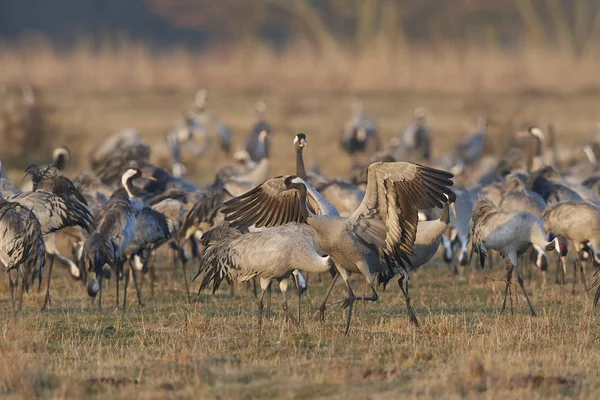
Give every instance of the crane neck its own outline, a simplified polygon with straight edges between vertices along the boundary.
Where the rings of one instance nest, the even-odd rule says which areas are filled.
[[[130,177],[125,179],[121,182],[124,188],[127,193],[128,197],[130,200],[136,197],[134,193],[133,182],[133,177]]]
[[[308,220],[313,214],[309,211],[307,201],[307,189],[306,184],[303,183],[297,186],[297,190],[299,195],[300,205],[300,212],[303,217]]]
[[[305,166],[303,158],[303,148],[301,147],[297,147],[296,150],[296,175],[300,177],[301,179],[306,180],[307,176],[305,168]]]

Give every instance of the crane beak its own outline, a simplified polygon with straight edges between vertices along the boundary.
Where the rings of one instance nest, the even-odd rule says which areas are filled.
[[[158,180],[153,177],[148,175],[142,174],[141,177],[142,178],[152,181],[156,181]]]
[[[456,213],[455,203],[453,201],[451,204],[450,202],[450,207],[455,217],[456,217],[457,214]]]

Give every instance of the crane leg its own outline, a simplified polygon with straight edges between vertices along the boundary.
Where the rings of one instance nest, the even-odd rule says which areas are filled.
[[[48,276],[47,285],[44,303],[41,310],[44,311],[50,303],[51,302],[50,293],[51,278],[53,265],[54,261],[54,255],[47,253],[48,267]]]
[[[101,311],[102,311],[102,301],[103,285],[104,277],[102,271],[102,266],[100,269],[100,273],[98,273],[96,274],[98,281],[99,285],[99,289],[98,298],[99,296],[98,303],[98,310]]]
[[[572,294],[575,294],[575,289],[577,281],[577,277],[578,263],[579,262],[575,261],[573,263],[573,277],[572,290]]]
[[[502,308],[502,312],[504,312],[506,307],[506,302],[509,289],[510,283],[512,277],[512,273],[514,266],[511,262],[511,264],[508,269],[506,279],[506,286],[505,290],[503,303]]]
[[[265,287],[263,290],[262,288],[258,301],[258,330],[260,336],[262,332],[262,327],[263,307],[263,299],[266,289]]]
[[[156,276],[156,267],[155,269],[156,254],[153,250],[147,260],[148,264],[148,269],[150,277],[151,293],[151,297],[153,300],[155,296]]]
[[[9,285],[11,293],[12,309],[12,315],[14,320],[16,320],[17,314],[16,306],[15,293],[15,284],[12,278],[11,271],[12,270],[7,270],[7,272],[9,280]]]
[[[191,303],[189,287],[189,284],[186,272],[186,263],[185,257],[183,252],[183,248],[182,248],[178,246],[178,255],[181,265],[184,279],[186,295],[188,303],[189,304]]]
[[[121,273],[120,262],[117,262],[115,271],[116,291],[116,302],[117,310],[120,306],[119,297],[120,288],[119,290],[120,283],[120,279],[122,275]]]
[[[585,292],[589,299],[590,295],[588,287],[585,272],[585,265],[583,260],[579,259],[577,259],[578,266],[580,270],[581,279],[584,287]]]
[[[328,289],[325,297],[322,303],[319,308],[320,318],[321,321],[324,321],[324,315],[326,308],[326,304],[329,297],[336,282],[340,275],[339,273],[336,273],[333,277],[332,281]]]
[[[272,281],[270,281],[267,288],[268,296],[267,300],[266,313],[266,319],[269,320],[270,320],[270,309],[271,305],[272,289]]]
[[[342,308],[348,308],[347,321],[345,332],[345,336],[348,336],[350,328],[351,323],[352,311],[354,302],[358,300],[365,301],[378,301],[378,295],[376,291],[371,282],[369,282],[370,287],[372,291],[372,297],[361,296],[359,297],[355,296],[349,283],[348,279],[344,279],[348,289],[348,293],[349,297],[342,302]]]
[[[301,320],[301,299],[302,289],[300,285],[299,279],[297,274],[293,274],[297,290],[298,299],[297,308],[297,321],[298,325],[300,324]]]
[[[406,304],[407,310],[411,323],[416,326],[419,326],[419,324],[413,309],[412,308],[411,304],[411,300],[408,294],[408,286],[405,291],[405,289],[403,284],[404,280],[404,276],[402,274],[398,281],[398,284],[402,293],[404,296]]]
[[[288,281],[286,277],[285,279],[280,282],[280,288],[282,293],[283,299],[283,309],[289,321],[290,321],[297,327],[299,327],[299,323],[289,310],[288,299],[287,291],[288,285]]]
[[[128,268],[126,272],[125,271],[124,265],[123,265],[124,285],[123,305],[123,312],[125,312],[127,304],[127,292],[130,276],[131,271],[132,273],[132,268]]]
[[[516,268],[518,282],[529,306],[532,316],[536,316],[536,313],[533,307],[526,291],[524,287],[524,283],[522,278],[521,276],[521,272],[518,266]]]
[[[130,267],[130,271],[131,271],[137,295],[138,301],[138,303],[140,307],[144,307],[144,303],[142,302],[141,293],[141,289],[138,283],[138,278],[136,269],[133,266],[131,259],[130,259],[129,263]],[[145,261],[146,263],[147,259],[147,257]]]
[[[19,312],[22,310],[23,300],[25,289],[25,276],[24,276],[19,268],[18,270],[17,268],[17,290],[19,286],[18,283],[19,279],[19,275],[21,275],[22,281],[20,287],[19,301],[17,311]]]

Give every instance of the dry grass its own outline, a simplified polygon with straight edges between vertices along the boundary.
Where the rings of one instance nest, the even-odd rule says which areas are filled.
[[[323,324],[315,320],[314,312],[324,294],[329,278],[320,284],[313,279],[309,293],[303,300],[303,323],[299,329],[285,323],[278,292],[273,294],[272,321],[266,322],[262,337],[256,335],[255,300],[244,285],[232,299],[225,288],[215,296],[203,295],[190,306],[184,302],[181,279],[177,273],[169,284],[167,276],[172,270],[163,264],[155,300],[150,300],[146,286],[147,306],[138,310],[131,290],[129,311],[114,311],[113,281],[102,314],[90,309],[83,288],[71,282],[64,270],[58,270],[52,308],[49,312],[39,313],[42,295],[27,295],[25,310],[16,324],[9,319],[9,302],[2,303],[0,382],[0,393],[22,397],[91,398],[350,398],[470,398],[561,397],[596,398],[600,392],[599,378],[598,319],[580,286],[576,294],[554,285],[542,292],[536,274],[528,287],[540,316],[532,319],[520,294],[512,297],[514,314],[498,315],[503,283],[486,281],[486,277],[502,278],[503,268],[485,272],[473,271],[465,282],[456,282],[445,267],[436,262],[415,275],[410,289],[422,327],[409,326],[400,292],[392,285],[377,304],[358,305],[350,338],[343,337],[344,319],[339,303],[345,293],[339,285]],[[1,286],[0,297],[8,299],[7,285]],[[359,292],[361,280],[354,283]]]
[[[4,83],[31,81],[40,87],[82,90],[141,90],[155,89],[186,90],[192,87],[209,85],[216,88],[264,90],[272,89],[334,91],[422,91],[455,93],[535,91],[566,92],[595,91],[600,89],[600,78],[596,72],[596,66],[600,60],[600,53],[592,47],[580,57],[573,56],[571,51],[530,47],[507,51],[494,46],[456,45],[447,44],[434,47],[398,47],[383,41],[375,41],[364,51],[359,53],[342,49],[318,52],[299,44],[278,53],[264,46],[226,48],[198,52],[179,47],[163,50],[154,50],[145,43],[122,39],[110,44],[95,45],[83,40],[72,49],[58,50],[42,39],[31,38],[16,45],[4,45],[0,47],[0,75]]]
[[[498,315],[504,270],[473,271],[466,282],[456,282],[438,261],[416,273],[410,290],[422,327],[410,327],[398,289],[393,284],[377,304],[358,305],[351,336],[343,338],[344,318],[338,302],[345,296],[341,286],[334,292],[324,325],[312,318],[328,284],[311,278],[309,295],[303,300],[303,325],[298,329],[284,323],[278,292],[273,297],[273,320],[265,325],[262,339],[255,334],[255,301],[247,288],[241,286],[233,299],[225,289],[213,296],[203,295],[191,305],[185,304],[180,274],[168,279],[171,268],[163,254],[160,258],[159,281],[155,299],[151,300],[145,287],[146,308],[138,310],[131,287],[128,312],[114,311],[114,281],[101,314],[90,309],[84,288],[69,279],[65,270],[55,267],[54,301],[49,312],[39,313],[44,296],[33,293],[25,298],[25,310],[16,324],[10,320],[10,300],[5,274],[0,280],[0,393],[19,398],[43,397],[60,398],[298,398],[524,398],[598,398],[600,391],[599,321],[581,287],[574,296],[569,289],[553,285],[541,292],[536,272],[532,283],[525,283],[540,316],[532,319],[520,294],[513,297],[514,314]],[[466,123],[482,112],[492,115],[500,132],[518,121],[555,122],[563,144],[584,139],[596,120],[600,100],[592,95],[518,96],[505,95],[447,96],[392,94],[364,96],[367,111],[377,117],[386,141],[410,120],[411,108],[422,104],[430,110],[436,156],[447,150],[467,128]],[[253,120],[252,103],[262,97],[269,105],[268,115],[275,128],[274,175],[294,170],[291,144],[294,133],[305,131],[309,138],[307,161],[319,163],[327,174],[344,174],[350,162],[338,152],[335,137],[350,108],[347,96],[309,93],[291,94],[282,90],[254,93],[220,90],[212,91],[211,109],[232,127],[238,144]],[[45,99],[55,107],[54,122],[66,132],[51,139],[54,145],[66,143],[74,150],[76,164],[85,165],[86,153],[113,130],[136,125],[157,148],[176,117],[187,107],[194,91],[166,92],[151,91],[95,93],[54,90],[45,91]],[[197,180],[206,182],[224,157],[216,152],[205,160],[195,160]],[[18,182],[22,173],[13,171]],[[359,294],[361,282],[354,283]],[[499,280],[486,282],[485,276]]]

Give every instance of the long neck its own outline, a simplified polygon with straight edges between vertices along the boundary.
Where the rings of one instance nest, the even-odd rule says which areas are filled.
[[[58,155],[54,162],[54,167],[55,165],[57,169],[61,171],[64,171],[66,167],[66,156],[63,155],[63,154],[59,154],[61,155]]]
[[[447,230],[449,222],[449,208],[448,203],[445,203],[442,212],[442,214],[439,219],[431,221],[426,221],[418,223],[415,244],[422,245],[431,245]]]
[[[544,140],[538,137],[536,137],[536,149],[532,164],[532,170],[536,170],[544,167],[545,166],[544,155],[544,149],[545,145]]]
[[[312,216],[312,213],[309,211],[307,201],[307,188],[305,184],[302,184],[297,187],[298,194],[299,192],[300,207],[300,211],[303,217],[307,219]]]
[[[132,184],[133,178],[128,178],[123,182],[123,186],[126,191],[128,195],[128,198],[131,199],[136,197],[134,193],[133,192],[133,182]]]
[[[303,149],[302,147],[298,147],[297,149],[296,147],[296,175],[303,179],[304,180],[306,180],[307,176],[303,159]]]

